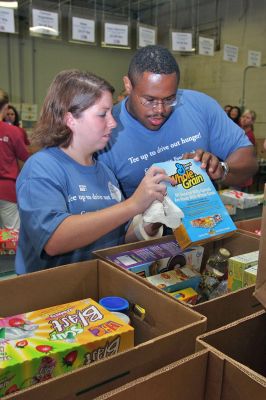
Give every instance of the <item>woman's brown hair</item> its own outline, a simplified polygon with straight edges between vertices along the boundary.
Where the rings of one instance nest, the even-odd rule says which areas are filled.
[[[71,129],[65,124],[65,115],[69,112],[76,118],[80,117],[82,112],[96,103],[101,97],[104,91],[108,91],[113,95],[114,89],[108,82],[94,74],[77,70],[67,70],[61,72],[55,77],[50,86],[42,108],[39,120],[32,134],[32,142],[38,146],[43,147],[59,146],[66,147],[70,144],[73,135]]]

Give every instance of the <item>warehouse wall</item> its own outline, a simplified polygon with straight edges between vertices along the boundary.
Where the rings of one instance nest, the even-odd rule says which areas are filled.
[[[214,97],[222,105],[229,103],[235,105],[241,105],[243,101],[243,80],[247,59],[248,50],[262,51],[262,64],[266,62],[266,43],[265,38],[266,22],[266,0],[220,0],[218,10],[216,0],[201,0],[197,18],[204,22],[213,21],[217,17],[221,22],[221,31],[220,50],[216,51],[214,57],[194,55],[185,56],[175,55],[181,67],[181,81],[180,86],[202,91]],[[40,107],[49,84],[56,73],[62,69],[77,68],[93,71],[111,81],[118,93],[122,88],[122,76],[126,73],[129,61],[134,53],[136,47],[134,42],[131,50],[112,49],[68,43],[65,38],[61,41],[29,37],[27,33],[28,25],[24,25],[25,32],[21,36],[0,34],[0,86],[9,92],[13,103],[37,103]],[[245,106],[256,110],[258,116],[255,128],[256,137],[266,137],[266,68],[253,68],[248,70],[246,74],[245,97]],[[191,9],[184,8],[171,10],[176,17],[169,18],[169,1],[161,5],[158,14],[159,43],[169,47],[169,28],[185,28],[193,13],[192,5],[197,2],[185,2],[191,4]],[[237,63],[223,61],[223,44],[231,44],[239,47],[239,54]]]

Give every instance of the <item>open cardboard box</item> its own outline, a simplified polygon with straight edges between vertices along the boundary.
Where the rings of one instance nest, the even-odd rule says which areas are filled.
[[[254,285],[234,292],[226,294],[215,299],[196,305],[190,305],[183,303],[188,307],[199,312],[207,317],[207,331],[211,330],[227,324],[235,320],[256,312],[263,308],[253,295],[254,289]],[[259,237],[255,237],[247,233],[235,232],[232,236],[209,242],[204,244],[204,251],[202,265],[206,262],[210,254],[214,253],[221,247],[226,247],[230,252],[233,257],[240,254],[258,250],[260,242]],[[125,251],[143,247],[153,244],[166,242],[174,239],[174,235],[165,236],[160,239],[156,239],[149,241],[143,241],[124,245],[100,250],[94,252],[94,256],[106,261],[106,257],[112,255]],[[132,275],[138,280],[144,282],[150,287],[158,291],[163,292],[165,296],[171,296],[157,288],[141,277],[113,263],[117,268],[124,271],[124,273]],[[112,262],[108,260],[109,264]],[[179,303],[180,301],[175,299]]]
[[[144,321],[130,312],[131,322],[135,329],[135,347],[124,352],[60,376],[5,397],[7,399],[25,400],[48,399],[82,399],[81,393],[86,393],[86,399],[90,399],[96,396],[179,359],[193,353],[195,349],[195,338],[206,330],[206,318],[154,289],[147,286],[140,280],[136,280],[132,274],[125,274],[118,269],[102,261],[95,260],[58,267],[6,280],[0,282],[1,301],[0,306],[0,316],[4,317],[66,303],[90,297],[97,301],[102,297],[115,295],[127,298],[131,304],[138,304],[146,310],[146,315]]]
[[[240,221],[235,222],[235,224],[240,232],[245,233],[247,233],[256,237],[257,237],[261,236],[254,232],[261,229],[261,226],[262,218],[253,218],[251,219]]]
[[[266,347],[266,313],[264,309],[254,314],[241,319],[233,323],[203,335],[197,338],[197,349],[207,348],[211,349],[239,366],[249,374],[256,379],[260,378],[266,386],[266,365],[265,361]],[[255,295],[265,309],[266,303],[266,209],[264,204],[263,210],[262,227],[262,233],[259,251],[259,257],[258,272],[255,291]],[[266,397],[266,388],[265,390],[265,399]],[[266,189],[265,191],[265,199],[266,197]],[[255,394],[252,398],[256,398]]]
[[[96,400],[132,400],[150,398],[154,400],[170,400],[174,399],[191,400],[248,400],[252,399],[261,400],[265,400],[265,386],[252,378],[244,371],[237,367],[229,361],[210,351],[204,350],[195,354],[171,364],[146,376],[138,379],[95,399]]]

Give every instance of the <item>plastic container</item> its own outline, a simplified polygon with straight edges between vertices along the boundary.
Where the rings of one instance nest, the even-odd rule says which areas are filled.
[[[228,250],[224,248],[220,248],[216,254],[210,256],[206,264],[206,271],[209,272],[218,279],[221,280],[225,279],[226,280],[228,276],[228,259],[229,259],[231,255],[229,251]]]
[[[130,319],[125,313],[113,311],[112,314],[116,315],[119,318],[125,322],[125,323],[130,325],[130,321],[131,323]]]
[[[119,312],[127,314],[129,310],[129,303],[125,298],[114,296],[110,296],[108,297],[104,297],[99,300],[99,304],[101,305],[108,310],[112,312]]]

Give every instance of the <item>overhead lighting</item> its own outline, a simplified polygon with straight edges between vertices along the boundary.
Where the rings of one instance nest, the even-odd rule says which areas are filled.
[[[2,7],[16,9],[18,8],[18,2],[16,1],[0,1],[0,7]]]
[[[50,27],[42,26],[33,26],[35,27],[31,27],[28,29],[32,32],[37,33],[45,33],[49,34],[58,35],[58,31]]]

